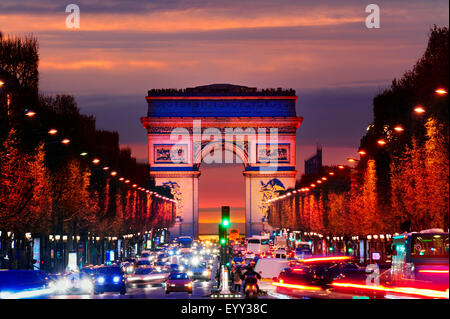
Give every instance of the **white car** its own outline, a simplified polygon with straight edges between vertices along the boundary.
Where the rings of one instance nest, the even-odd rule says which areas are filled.
[[[160,285],[165,282],[169,274],[168,272],[159,272],[155,269],[151,267],[141,267],[136,269],[135,273],[127,278],[127,283],[129,287],[139,287],[155,285]]]

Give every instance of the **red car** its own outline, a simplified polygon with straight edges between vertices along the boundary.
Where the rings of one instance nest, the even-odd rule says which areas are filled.
[[[166,282],[166,286],[165,293],[168,294],[171,292],[187,292],[188,294],[192,294],[193,284],[192,280],[189,277],[186,273],[174,273],[170,274]]]

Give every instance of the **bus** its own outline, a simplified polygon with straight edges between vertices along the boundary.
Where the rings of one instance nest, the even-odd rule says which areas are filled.
[[[392,246],[392,254],[391,275],[392,283],[396,285],[411,285],[422,288],[448,289],[449,285],[449,234],[439,229],[431,229],[418,232],[407,233],[392,237],[393,241]]]
[[[247,238],[247,253],[261,254],[262,253],[270,249],[269,242],[269,237],[258,236],[254,236],[250,238]]]
[[[180,247],[181,253],[190,253],[193,241],[192,237],[188,236],[181,236],[178,238],[178,242]]]

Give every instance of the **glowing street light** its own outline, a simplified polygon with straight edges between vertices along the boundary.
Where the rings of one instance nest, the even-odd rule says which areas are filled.
[[[404,128],[400,125],[398,125],[394,127],[394,130],[397,132],[403,132],[404,130]]]
[[[137,184],[133,184],[132,187],[135,188],[137,187]]]
[[[80,153],[80,156],[86,156],[89,154],[87,152],[84,152]]]
[[[333,172],[329,172],[329,175],[332,176],[336,173]]]
[[[313,188],[317,186],[313,183],[314,184],[310,184],[310,188],[311,187]]]
[[[340,169],[344,169],[345,168],[344,165],[338,165],[339,170]]]
[[[127,179],[126,181],[125,179],[125,183],[128,183],[126,184],[130,183],[130,180]]]
[[[99,164],[100,162],[101,161],[97,158],[96,158],[92,160],[92,163],[95,164]]]
[[[418,106],[414,108],[414,112],[418,113],[419,114],[425,113],[426,111],[422,106]]]
[[[353,163],[357,161],[353,158],[348,158],[347,161]]]
[[[29,117],[30,117],[30,118],[35,116],[36,114],[36,113],[30,110],[31,111],[28,111],[24,114]]]
[[[53,135],[57,134],[59,132],[55,129],[50,129],[48,132],[48,134]]]
[[[124,179],[125,178],[121,177],[120,176],[119,181],[124,181]]]
[[[102,170],[106,170],[105,171],[110,169],[108,168],[110,167],[106,166],[102,168],[104,169]]]
[[[117,172],[115,171],[113,171],[109,174],[112,176],[116,176],[117,174]]]
[[[5,83],[5,81],[4,83],[1,79],[0,82],[0,87],[2,87]]]
[[[378,144],[382,146],[384,146],[386,143],[387,142],[382,139],[381,139],[377,141]]]
[[[322,180],[326,181],[328,179],[326,177],[322,177]]]
[[[320,184],[323,182],[321,180],[317,180],[317,183]]]
[[[65,144],[69,144],[70,142],[70,140],[66,138],[62,140],[61,139],[61,143]]]
[[[367,154],[366,151],[362,150],[359,150],[358,153],[363,156]]]
[[[440,95],[444,95],[448,93],[445,89],[441,88],[439,88],[435,90],[435,94],[436,93]]]

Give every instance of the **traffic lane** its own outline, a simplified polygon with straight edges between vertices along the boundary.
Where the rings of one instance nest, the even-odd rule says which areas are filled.
[[[165,294],[165,288],[163,285],[159,286],[140,288],[128,288],[126,295],[121,295],[117,293],[107,292],[99,295],[87,294],[72,295],[70,294],[54,295],[49,298],[54,299],[200,299],[209,298],[210,291],[212,287],[211,281],[202,281],[196,280],[194,282],[192,295],[184,292],[172,292],[169,294]]]
[[[284,295],[284,296],[296,299],[360,299],[358,298],[364,299],[368,298],[366,294],[350,293],[345,293],[339,292],[329,289],[323,290],[323,289],[315,291],[304,289],[293,289],[278,287],[274,292],[279,295]]]

